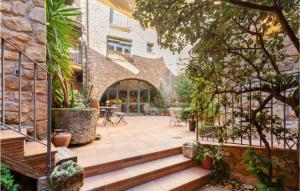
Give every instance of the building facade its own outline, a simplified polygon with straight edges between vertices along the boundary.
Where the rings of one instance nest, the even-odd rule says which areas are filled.
[[[83,34],[82,41],[86,42],[87,50],[87,59],[83,66],[83,84],[92,87],[91,98],[99,101],[101,105],[105,105],[108,100],[118,99],[122,101],[122,110],[125,112],[142,113],[144,104],[151,104],[158,89],[163,93],[167,103],[171,103],[174,95],[173,88],[174,80],[178,72],[178,64],[180,55],[174,54],[171,51],[163,49],[157,44],[157,33],[152,29],[144,29],[140,26],[139,22],[108,5],[97,0],[92,0],[88,1],[77,1],[74,6],[80,6],[83,13],[80,20],[83,25]]]

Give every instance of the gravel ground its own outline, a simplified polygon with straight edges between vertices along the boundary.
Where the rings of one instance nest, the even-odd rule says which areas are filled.
[[[231,190],[221,187],[219,187],[208,185],[196,191],[229,191]]]

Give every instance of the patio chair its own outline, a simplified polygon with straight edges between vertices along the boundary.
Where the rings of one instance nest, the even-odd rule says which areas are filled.
[[[170,127],[173,122],[174,126],[178,125],[176,126],[178,126],[181,121],[181,119],[180,114],[182,109],[180,108],[170,108],[168,109],[170,114],[170,120],[169,125]]]
[[[118,117],[117,118],[117,120],[113,123],[116,125],[117,125],[121,122],[123,122],[126,126],[127,122],[125,119],[126,114],[123,112],[114,112],[114,116]]]

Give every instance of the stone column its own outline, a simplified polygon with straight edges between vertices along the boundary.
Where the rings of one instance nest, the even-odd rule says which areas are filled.
[[[46,59],[46,37],[45,0],[2,0],[0,3],[1,36],[5,38],[11,42],[33,60],[39,63],[41,66],[46,67],[45,63]],[[6,123],[11,125],[19,123],[18,114],[19,109],[18,102],[18,76],[16,76],[14,72],[18,62],[18,54],[12,51],[8,51],[6,47],[4,56],[5,58],[6,91],[5,95],[6,105]],[[22,105],[22,116],[21,121],[23,126],[33,127],[33,70],[33,64],[25,59],[23,57],[22,62],[22,91],[21,95]],[[37,98],[36,106],[37,105],[36,117],[37,121],[37,132],[38,138],[43,139],[46,137],[47,103],[47,83],[46,74],[39,69],[36,86]]]

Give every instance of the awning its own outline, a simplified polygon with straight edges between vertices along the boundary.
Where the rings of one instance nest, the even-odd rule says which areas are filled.
[[[100,2],[111,8],[112,8],[127,16],[132,17],[132,15],[134,11],[135,5],[135,1],[133,0],[97,0]]]

